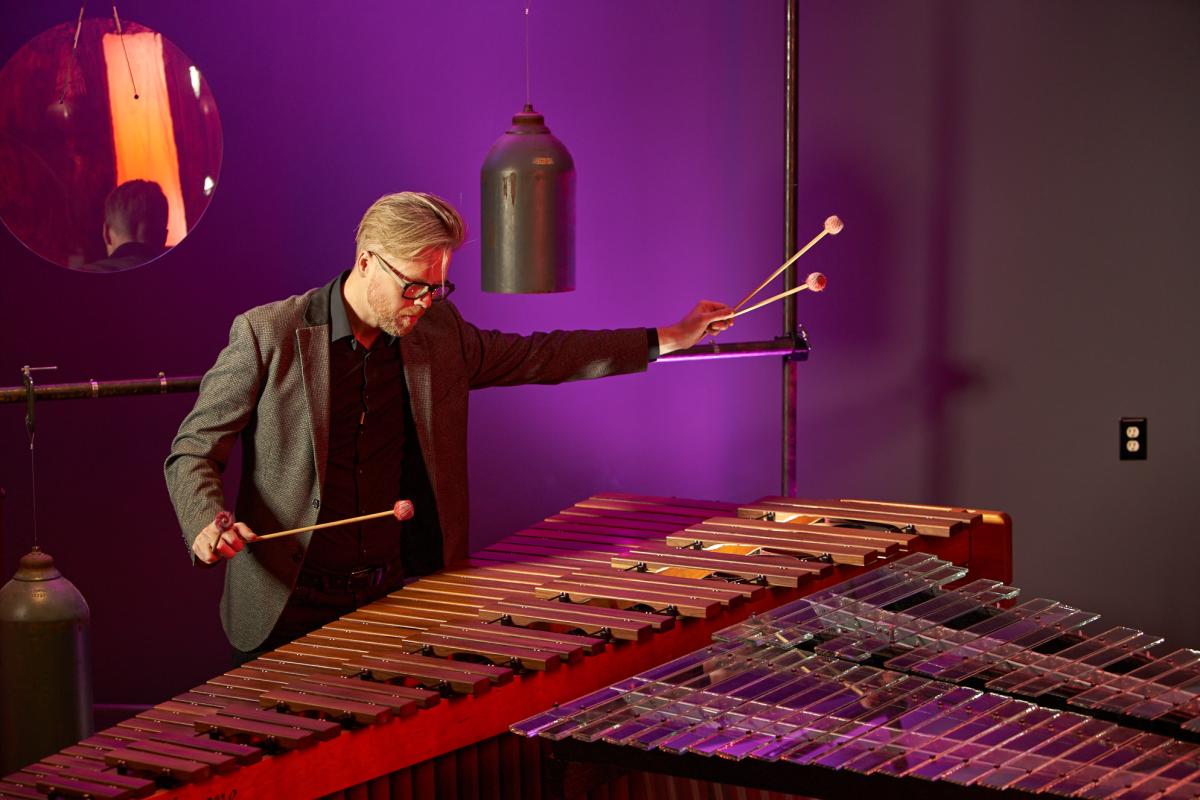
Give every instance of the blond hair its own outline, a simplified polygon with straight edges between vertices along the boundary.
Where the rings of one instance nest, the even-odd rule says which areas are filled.
[[[357,253],[377,249],[402,259],[416,260],[432,250],[448,254],[461,247],[466,235],[466,225],[457,211],[446,201],[434,195],[420,192],[401,192],[382,196],[368,208],[359,224],[356,235]]]

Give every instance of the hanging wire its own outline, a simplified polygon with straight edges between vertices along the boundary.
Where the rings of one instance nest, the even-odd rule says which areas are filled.
[[[33,530],[33,548],[38,550],[39,544],[39,531],[38,527],[36,477],[35,453],[32,434],[30,435],[29,442],[31,481],[32,516]]]
[[[35,453],[34,445],[36,429],[35,416],[35,397],[33,377],[33,372],[37,371],[56,370],[57,366],[39,367],[32,367],[27,365],[22,368],[23,382],[25,386],[27,395],[26,430],[30,454],[31,485],[33,535],[33,547],[37,550],[39,543],[37,509]]]
[[[122,27],[116,3],[113,3],[113,14],[116,28],[122,47],[133,90],[133,99],[139,99],[139,95],[136,88],[136,84],[132,70],[131,64],[124,40]]]
[[[82,23],[86,7],[86,0],[81,5],[77,21],[77,24],[74,36],[72,50],[73,54],[77,49],[82,26]]]
[[[68,59],[67,68],[67,73],[63,82],[62,92],[60,96],[59,104],[64,105],[66,96],[71,79],[71,70],[72,64],[77,62],[77,49],[82,27],[82,23],[86,6],[86,0],[81,5],[79,13],[71,51]]]
[[[525,68],[526,98],[525,105],[530,108],[531,105],[530,72],[530,44],[529,21],[531,0],[527,0],[525,7]]]

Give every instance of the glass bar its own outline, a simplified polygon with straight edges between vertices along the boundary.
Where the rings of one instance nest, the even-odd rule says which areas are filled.
[[[1199,657],[1196,662],[1171,671],[1135,686],[1122,695],[1097,704],[1096,708],[1114,713],[1129,714],[1132,707],[1147,701],[1156,701],[1160,698],[1177,692],[1188,699],[1195,699],[1195,694],[1191,690],[1200,675],[1196,667],[1200,661]]]
[[[968,664],[973,660],[1042,628],[1045,623],[1052,624],[1069,616],[1075,609],[1060,604],[1041,612],[1013,619],[1002,627],[993,629],[985,636],[978,637],[958,646],[944,651],[922,663],[913,665],[912,670],[935,676],[950,672],[961,664]]]
[[[822,601],[837,594],[849,594],[882,580],[898,580],[897,573],[904,573],[905,569],[900,567],[901,561],[896,561],[882,569],[878,569],[856,575],[840,583],[813,593],[805,597],[779,607],[765,614],[761,615],[759,619],[780,622],[804,612],[815,601]],[[921,563],[925,564],[938,561],[935,557],[929,556]],[[916,564],[914,568],[922,565]]]
[[[768,729],[779,720],[793,714],[799,702],[809,703],[809,696],[824,696],[836,687],[836,678],[850,668],[848,664],[820,659],[824,664],[805,675],[800,675],[747,703],[735,713],[729,712],[726,724],[729,731],[740,730],[739,740],[758,735],[757,731]],[[682,731],[682,727],[665,722],[647,728],[626,741],[640,747],[653,747],[670,736],[676,735]],[[613,735],[606,739],[620,744]]]
[[[1118,726],[1099,720],[1091,719],[1032,754],[1047,759],[1043,764],[1030,767],[1025,774],[1009,784],[1008,788],[1021,791],[1036,792],[1048,785],[1062,779],[1074,771],[1097,758],[1110,748],[1105,742],[1110,734]]]
[[[916,689],[875,710],[878,717],[872,718],[879,723],[857,733],[852,737],[844,740],[812,762],[824,766],[836,769],[847,767],[858,759],[888,744],[901,730],[901,718],[945,695],[949,687],[913,677],[922,684]]]
[[[798,627],[803,627],[811,631],[825,630],[831,625],[824,617],[834,614],[841,608],[865,601],[901,586],[912,585],[913,581],[906,573],[886,570],[876,570],[859,576],[863,579],[850,585],[843,584],[809,595],[805,604],[790,612],[764,615],[765,622],[781,630]]]
[[[1084,690],[1111,680],[1115,673],[1105,672],[1103,668],[1162,643],[1163,638],[1144,634],[1140,634],[1073,662],[1061,665],[1050,674],[1028,681],[1012,688],[1012,692],[1031,697],[1037,697],[1064,687],[1073,688],[1077,691]]]
[[[811,683],[784,700],[773,705],[766,705],[753,719],[747,718],[742,725],[733,726],[745,730],[744,735],[722,748],[720,754],[728,758],[738,759],[746,757],[765,745],[775,741],[776,737],[791,733],[797,728],[793,720],[799,710],[822,704],[843,705],[853,699],[840,681],[844,678],[856,679],[855,671],[867,669],[862,667],[853,667],[848,671]]]
[[[705,755],[712,755],[726,746],[745,737],[759,726],[759,720],[765,717],[770,711],[778,709],[778,703],[816,685],[817,681],[812,677],[801,679],[787,675],[785,680],[758,697],[754,698],[722,715],[719,720],[719,726],[704,739],[696,742],[688,748],[693,751]]]
[[[880,612],[888,615],[886,625],[882,620],[875,625],[877,629],[872,636],[833,640],[821,646],[822,650],[843,658],[860,661],[883,651],[897,647],[915,647],[920,645],[923,634],[953,619],[1015,596],[1019,590],[987,579],[980,579],[900,612]]]
[[[1193,778],[1181,782],[1175,786],[1165,790],[1161,796],[1160,800],[1194,800],[1200,793],[1200,778],[1194,776]]]
[[[965,570],[926,554],[914,554],[882,567],[853,577],[843,582],[819,591],[764,615],[763,619],[785,626],[808,620],[806,614],[814,604],[828,603],[835,597],[862,600],[911,579],[928,581],[932,577],[934,581],[948,582],[958,575],[965,574]]]
[[[775,741],[753,752],[752,757],[762,760],[775,761],[802,742],[809,739],[860,715],[865,711],[864,700],[902,679],[901,674],[876,671],[872,676],[851,681],[849,685],[843,684],[837,691],[813,703],[781,721],[781,725],[791,729],[778,735]]]
[[[1068,777],[1070,781],[1083,784],[1084,788],[1076,789],[1076,795],[1091,797],[1096,796],[1098,785],[1116,775],[1126,776],[1125,780],[1130,786],[1135,782],[1133,773],[1128,771],[1129,767],[1148,755],[1164,748],[1170,743],[1170,739],[1152,734],[1143,734],[1125,742],[1118,748]],[[1048,789],[1053,791],[1058,784],[1054,783]]]
[[[1140,752],[1138,743],[1146,734],[1127,728],[1117,727],[1107,734],[1099,752],[1091,755],[1090,759],[1083,761],[1089,753],[1083,753],[1075,760],[1083,762],[1081,766],[1044,788],[1059,794],[1071,795],[1096,781],[1096,775],[1102,776],[1137,757]]]
[[[988,682],[987,688],[999,691],[1005,691],[1029,681],[1057,673],[1068,664],[1094,655],[1107,648],[1128,641],[1142,632],[1124,627],[1117,627],[1106,631],[1096,636],[1087,638],[1055,654],[1037,657],[1020,669],[995,678]]]
[[[646,682],[660,680],[665,677],[700,663],[714,656],[739,651],[741,643],[717,643],[692,652],[639,674],[639,678]]]
[[[880,765],[873,771],[898,776],[906,775],[914,770],[921,769],[920,777],[933,778],[962,763],[963,744],[974,736],[978,736],[981,728],[994,727],[995,721],[990,719],[990,714],[1000,709],[1002,703],[1010,702],[998,696],[982,694],[932,721],[919,727],[912,733],[899,737],[896,743],[909,748],[913,751]],[[960,752],[959,756],[949,759],[943,758],[949,751]],[[957,736],[951,735],[965,726],[964,730]]]
[[[1045,709],[1039,709],[1039,714],[1031,715],[1029,711],[1039,707],[1025,702],[1026,709],[1008,709],[1016,713],[1005,722],[974,740],[974,744],[985,747],[985,752],[976,754],[969,763],[947,775],[946,780],[970,787],[986,774],[1009,763],[1021,754],[1016,747],[1009,744],[1032,729],[1049,723],[1055,717],[1044,714]],[[1079,750],[1085,726],[1073,727],[1070,732],[1048,742],[1046,746],[1059,753],[1073,752]],[[1071,769],[1076,769],[1081,763],[1075,763],[1045,779],[1048,783]],[[1085,763],[1102,755],[1109,747],[1101,746],[1085,758]],[[1095,730],[1104,730],[1117,727],[1110,723],[1101,723]]]
[[[1193,671],[1180,670],[1185,673],[1173,679],[1173,675],[1166,675],[1155,684],[1166,684],[1164,690],[1124,709],[1123,713],[1136,717],[1147,719],[1156,719],[1194,703],[1200,695],[1200,677]]]
[[[547,711],[534,717],[511,726],[510,730],[524,736],[536,735],[554,740],[562,739],[578,730],[614,713],[623,711],[631,704],[661,704],[670,699],[669,690],[689,681],[710,681],[724,674],[731,666],[735,666],[745,657],[754,653],[754,649],[741,645],[718,644],[707,647],[671,661],[656,668]]]
[[[1013,739],[1028,731],[1031,726],[1022,723],[1030,719],[1028,705],[990,695],[989,705],[982,707],[985,713],[974,716],[964,724],[949,733],[936,751],[931,748],[924,749],[929,755],[928,761],[902,774],[930,779],[943,778],[966,765],[979,762],[982,757],[994,750],[994,742]]]
[[[726,641],[734,635],[748,637],[753,641],[765,643],[769,641],[780,646],[795,646],[811,638],[813,634],[841,628],[856,630],[873,607],[897,601],[957,579],[966,574],[966,569],[932,557],[913,559],[906,558],[816,593],[756,619],[736,631],[722,632],[718,637]]]
[[[1064,752],[1076,746],[1078,742],[1070,734],[1093,720],[1084,716],[1072,714],[1058,714],[1036,728],[1007,742],[989,753],[998,764],[995,769],[976,778],[972,785],[984,785],[999,789],[1005,788],[1036,770],[1048,767],[1054,760],[1055,754]]]
[[[899,717],[911,708],[915,699],[924,702],[930,699],[929,682],[912,676],[906,676],[902,679],[861,697],[854,702],[819,720],[810,725],[804,742],[781,753],[779,757],[790,762],[799,764],[810,763],[827,756],[842,745]]]
[[[746,705],[747,701],[762,695],[778,691],[787,680],[769,671],[754,668],[680,700],[680,708],[686,706],[686,718],[691,721],[687,729],[657,742],[655,746],[670,752],[681,752],[691,744],[699,741],[724,726],[724,720],[734,721],[742,717],[738,710]]]
[[[997,721],[984,731],[976,733],[973,741],[956,740],[935,749],[925,748],[925,758],[916,765],[921,767],[927,761],[939,761],[938,765],[923,771],[923,777],[927,777],[934,769],[939,776],[956,768],[969,759],[979,759],[995,750],[990,743],[997,736],[1005,741],[1010,741],[1028,734],[1054,716],[1052,712],[1036,708],[1024,713],[1007,705],[994,707],[994,712],[1015,715],[1005,720]],[[879,770],[889,774],[904,775],[913,767],[900,760],[884,766]]]
[[[1086,797],[1106,797],[1114,795],[1130,786],[1136,787],[1141,783],[1175,764],[1182,759],[1194,759],[1196,755],[1196,746],[1179,742],[1169,742],[1156,748],[1123,766],[1120,770],[1112,773],[1097,781],[1095,785],[1081,793]]]
[[[838,611],[851,614],[875,610],[901,601],[947,582],[959,573],[959,569],[946,566],[942,566],[925,576],[914,576],[910,574],[904,574],[903,579],[886,586],[880,586],[877,591],[861,597],[854,597],[840,594],[827,599],[817,599],[813,604],[820,610],[828,609],[826,616]]]
[[[1009,788],[1030,791],[1040,790],[1054,783],[1064,783],[1083,768],[1114,752],[1125,743],[1142,735],[1138,731],[1091,719],[1053,742],[1046,752],[1039,752],[1034,755],[1051,755],[1050,761],[1044,766],[1029,771],[1028,775],[1009,784]],[[1078,780],[1073,785],[1081,785]]]
[[[933,661],[946,667],[929,672],[921,667],[917,669],[941,680],[959,682],[985,671],[993,669],[1004,669],[1025,652],[1094,621],[1099,617],[1095,613],[1072,610],[1065,606],[1048,613],[1020,621],[985,638],[963,646],[960,651],[964,657],[954,664],[948,652]],[[986,649],[978,649],[976,644],[983,645]],[[1066,608],[1069,613],[1059,613]]]
[[[937,698],[916,707],[888,725],[887,731],[890,735],[886,740],[878,743],[877,747],[845,762],[843,767],[866,774],[872,773],[886,763],[898,757],[904,757],[915,744],[933,738],[915,733],[929,721],[936,719],[960,705],[980,696],[979,692],[959,687],[953,687]]]
[[[1145,690],[1149,684],[1179,668],[1195,665],[1200,659],[1200,652],[1182,649],[1147,664],[1124,675],[1115,676],[1106,683],[1097,685],[1070,699],[1069,703],[1087,708],[1107,708],[1114,705],[1118,708],[1124,707],[1125,698],[1139,688]]]
[[[932,658],[949,649],[954,648],[1003,628],[1015,621],[1044,612],[1059,605],[1056,601],[1039,598],[1024,603],[1011,609],[979,622],[960,631],[945,630],[945,637],[885,662],[886,667],[905,671]]]
[[[980,579],[956,590],[942,593],[935,597],[899,612],[875,611],[869,618],[873,631],[866,637],[847,637],[832,640],[821,645],[825,651],[844,657],[843,652],[854,658],[862,651],[873,652],[895,646],[901,630],[911,637],[918,630],[942,623],[978,609],[981,603],[978,597],[993,593],[1001,584],[993,580]]]
[[[544,729],[579,711],[595,706],[621,696],[626,692],[615,684],[596,691],[543,713],[514,724],[510,728],[511,732],[522,736],[531,737],[536,736]]]

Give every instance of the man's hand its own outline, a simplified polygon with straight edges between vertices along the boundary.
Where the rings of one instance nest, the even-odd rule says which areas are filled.
[[[253,541],[258,537],[245,523],[237,522],[229,529],[221,533],[215,521],[201,530],[193,542],[192,551],[196,559],[206,564],[211,564],[223,558],[229,559],[242,550],[247,542]]]
[[[716,334],[729,328],[733,323],[731,318],[734,310],[722,303],[704,300],[700,302],[679,322],[673,325],[657,329],[661,354],[691,347],[709,333]]]

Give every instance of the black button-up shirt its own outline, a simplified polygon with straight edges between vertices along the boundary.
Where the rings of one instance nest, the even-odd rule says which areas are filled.
[[[330,350],[330,426],[328,459],[318,523],[389,510],[400,496],[408,414],[408,399],[398,338],[381,333],[369,349],[356,340],[350,325],[339,283],[333,285],[329,301],[331,315]],[[304,566],[306,570],[343,574],[389,564],[399,571],[402,557],[402,534],[407,526],[390,516],[362,523],[313,532]]]
[[[353,335],[342,294],[345,277],[330,290],[330,423],[329,450],[318,522],[326,522],[390,509],[398,498],[413,500],[415,517],[401,524],[389,516],[363,523],[313,532],[303,568],[307,572],[341,575],[387,565],[389,583],[395,583],[402,575],[423,575],[442,567],[442,545],[435,500],[415,431],[403,369],[399,339],[381,332],[369,349],[362,346]],[[658,357],[659,344],[655,328],[646,329],[651,361]]]

